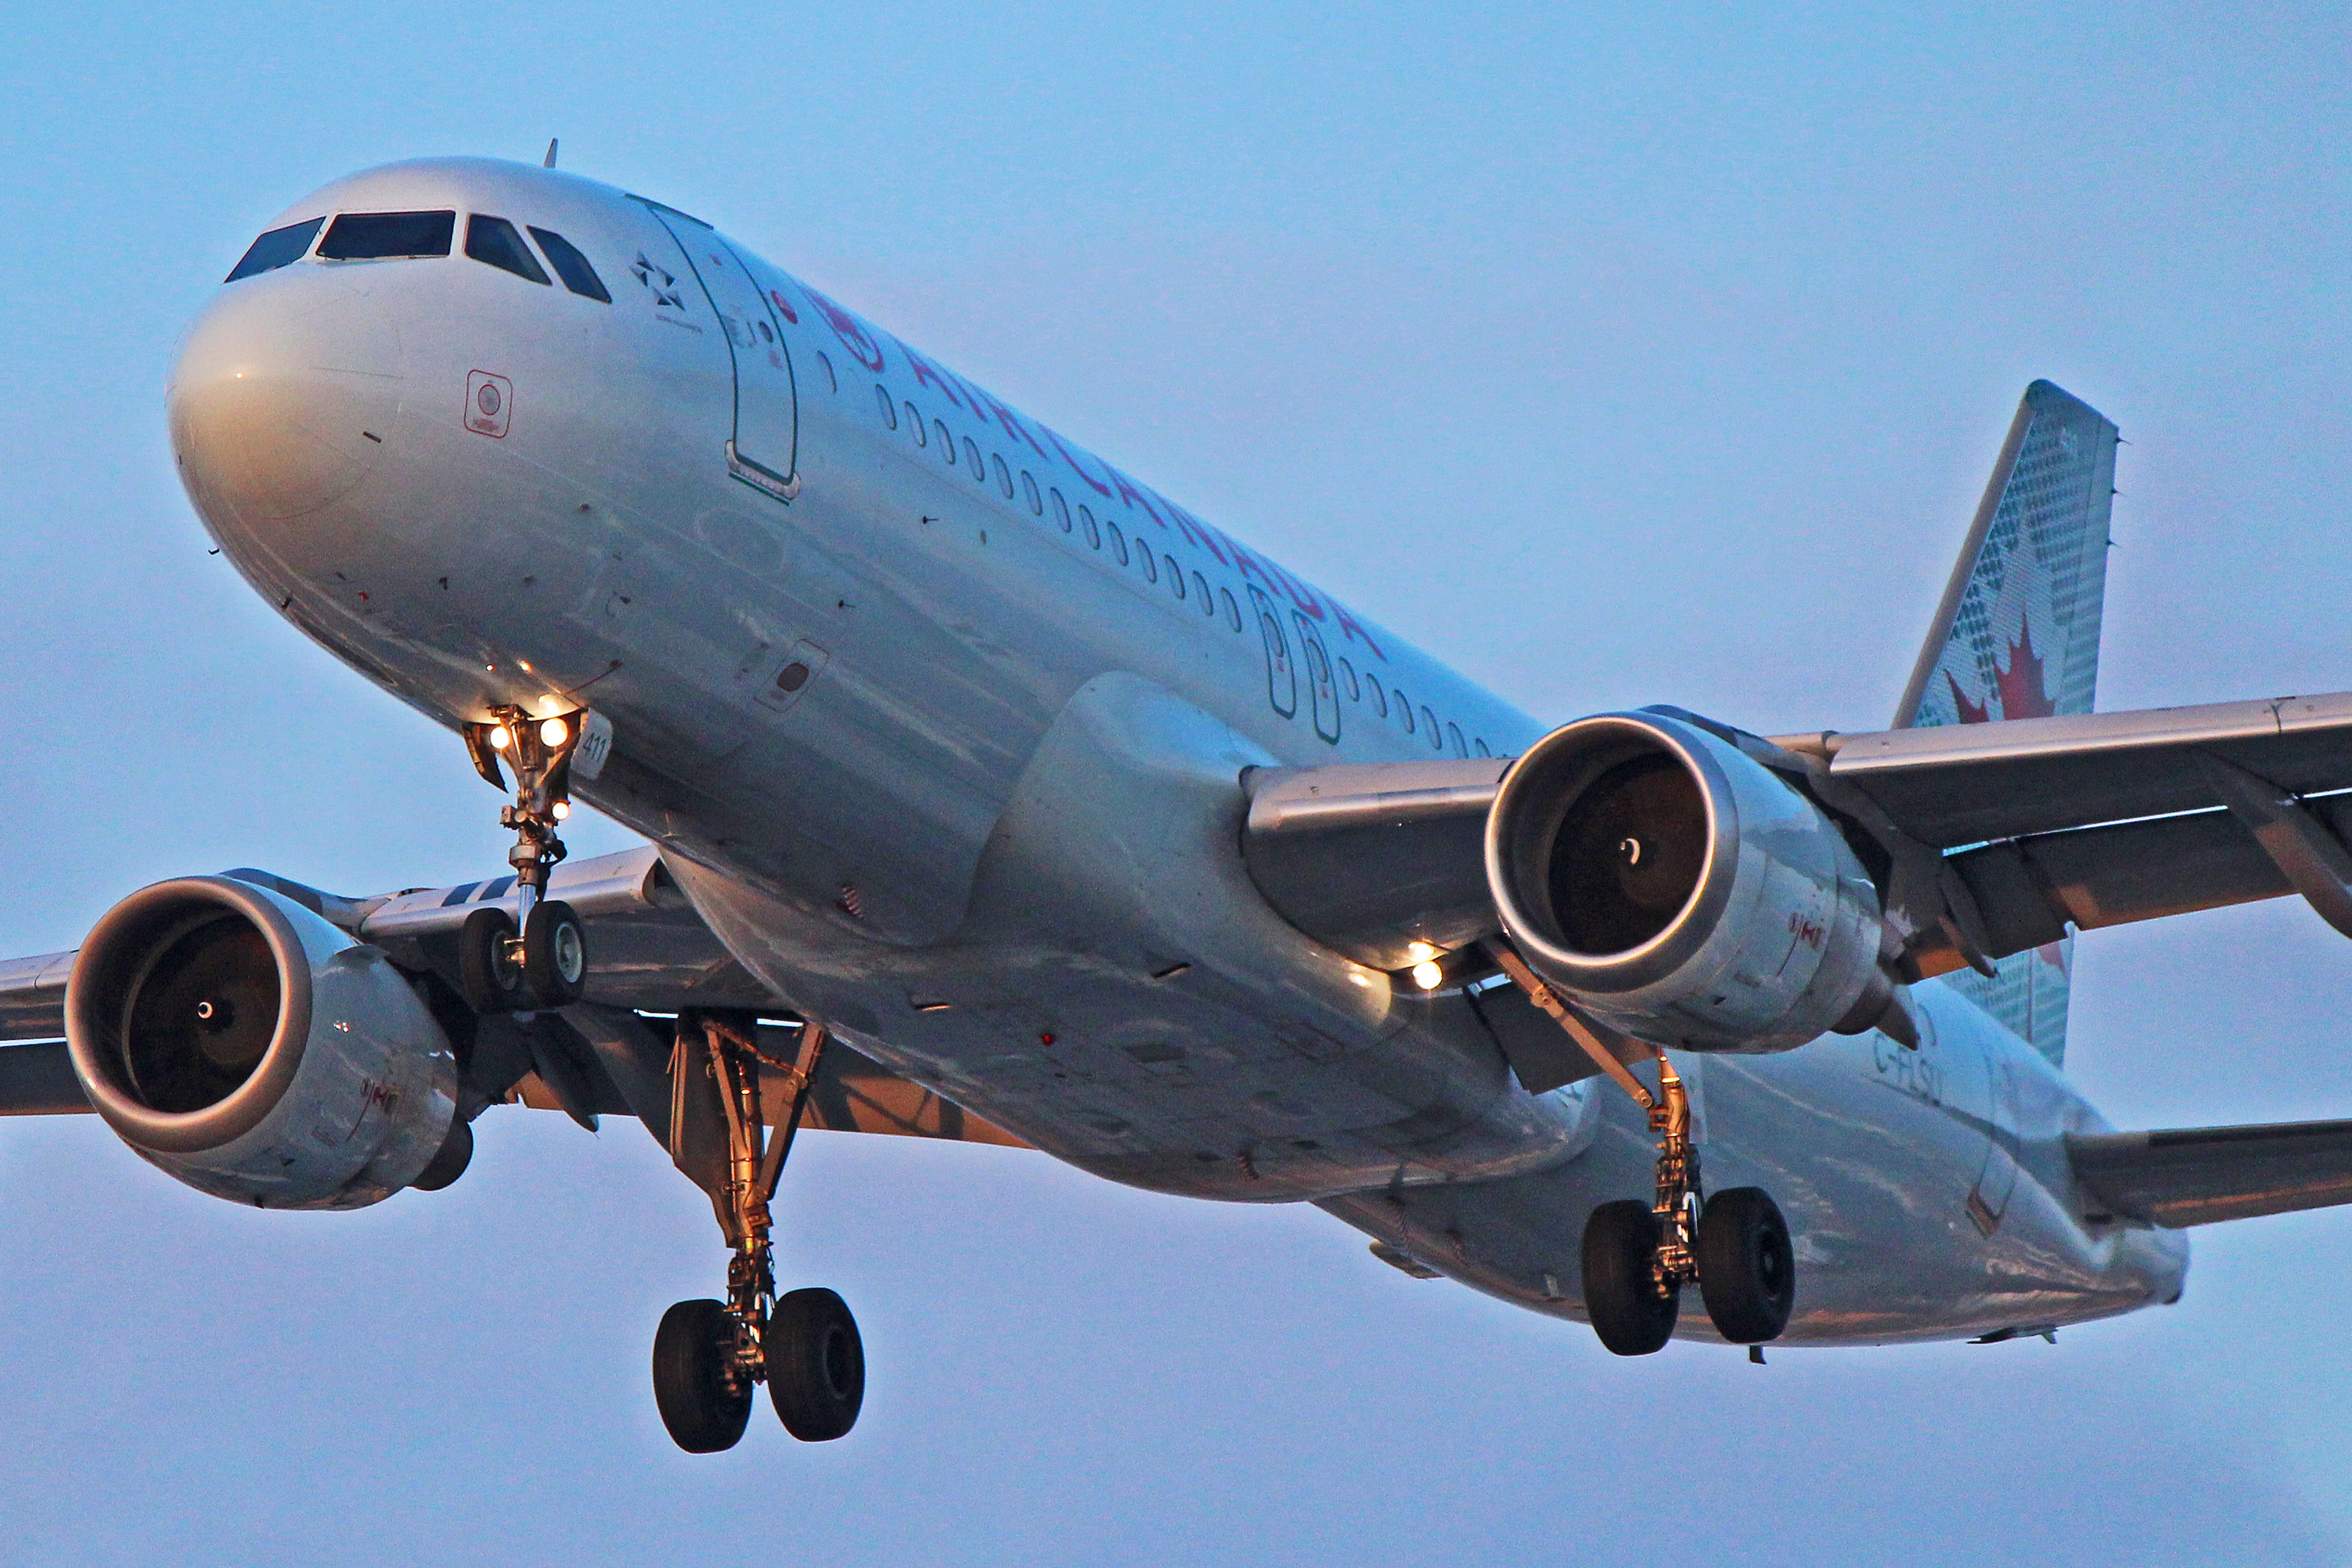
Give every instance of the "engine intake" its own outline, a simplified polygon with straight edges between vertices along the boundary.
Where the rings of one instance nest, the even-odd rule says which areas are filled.
[[[80,949],[66,989],[66,1026],[72,1065],[93,1108],[133,1150],[184,1183],[215,1195],[272,1208],[362,1207],[408,1185],[442,1186],[462,1171],[472,1140],[457,1110],[457,1074],[450,1046],[423,1003],[384,955],[278,892],[232,879],[203,877],[163,881],[131,895],[101,918]]]
[[[1886,1008],[1893,993],[1878,964],[1881,910],[1876,888],[1835,824],[1793,784],[1707,728],[1659,712],[1600,715],[1562,727],[1531,747],[1502,783],[1486,826],[1486,873],[1504,928],[1534,970],[1605,1024],[1651,1043],[1703,1050],[1764,1052],[1790,1048],[1832,1029],[1867,1029]]]

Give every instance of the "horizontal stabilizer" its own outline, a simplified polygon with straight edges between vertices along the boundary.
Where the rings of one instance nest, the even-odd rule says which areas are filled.
[[[2340,1121],[2068,1136],[2067,1150],[2079,1184],[2116,1215],[2171,1228],[2352,1203],[2352,1121]]]

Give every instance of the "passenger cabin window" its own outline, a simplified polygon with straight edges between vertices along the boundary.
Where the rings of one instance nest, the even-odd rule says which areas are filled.
[[[1219,595],[1223,606],[1226,621],[1231,630],[1238,634],[1243,628],[1242,617],[1236,601],[1229,589],[1220,588]]]
[[[1467,759],[1468,753],[1463,734],[1454,721],[1448,721],[1445,727],[1449,742],[1455,756]]]
[[[1024,469],[1020,476],[1024,498],[1034,515],[1043,515],[1044,506],[1040,490],[1033,476]]]
[[[1057,489],[1048,491],[1055,518],[1061,531],[1071,532],[1073,525],[1071,515],[1066,502]]]
[[[1362,696],[1356,673],[1348,659],[1341,658],[1336,661],[1338,668],[1344,681],[1350,700],[1360,701]]]
[[[235,281],[290,264],[306,255],[324,219],[320,217],[268,231],[257,237],[224,281]]]
[[[1399,688],[1394,692],[1398,715],[1406,732],[1414,733],[1415,726],[1411,699]]]
[[[887,387],[877,385],[876,392],[879,414],[887,428],[895,430],[899,426],[894,403]],[[917,426],[919,440],[920,428],[919,421]]]
[[[1013,482],[1007,464],[1001,455],[994,455],[992,460],[997,483],[1003,496],[1006,499],[1011,500],[1014,493]]]
[[[985,483],[986,470],[982,456],[974,440],[966,437],[964,443],[966,461],[973,478],[978,482]]]
[[[1122,532],[1114,522],[1106,521],[1104,526],[1113,550],[1119,563],[1123,566],[1130,564],[1129,552]]]
[[[524,242],[515,225],[503,217],[477,214],[468,216],[464,251],[467,257],[544,287],[551,281]]]
[[[1087,542],[1090,548],[1098,550],[1101,545],[1101,540],[1096,519],[1087,507],[1082,504],[1078,510],[1078,515]]]
[[[1186,597],[1186,592],[1182,569],[1174,560],[1172,556],[1165,556],[1163,560],[1169,583],[1175,597],[1181,601]]]
[[[1152,552],[1149,547],[1139,546],[1140,570],[1148,582],[1158,583],[1159,572]]]
[[[815,357],[818,363],[824,372],[829,393],[838,394],[838,384],[835,371],[828,357],[820,352]]]
[[[924,420],[915,405],[908,402],[905,408],[909,428],[919,447],[928,445]]]
[[[1387,718],[1389,710],[1386,695],[1377,679],[1367,672],[1364,678],[1364,683],[1378,716]]]
[[[1202,574],[1196,570],[1192,576],[1194,596],[1203,616],[1213,617],[1216,612],[1210,587]]]
[[[346,213],[335,217],[317,252],[323,260],[347,260],[437,258],[450,255],[455,225],[454,211],[423,211],[419,212]]]
[[[1430,708],[1424,704],[1420,710],[1423,721],[1433,750],[1443,751],[1444,740],[1438,729],[1438,722]]]
[[[933,420],[932,427],[942,460],[952,468],[956,461],[956,450],[953,437],[943,420]]]
[[[1487,743],[1481,738],[1474,738],[1474,743],[1475,753],[1479,758],[1489,758],[1493,755]]]
[[[607,304],[611,303],[611,296],[585,256],[559,234],[544,228],[530,226],[530,232],[571,292]]]

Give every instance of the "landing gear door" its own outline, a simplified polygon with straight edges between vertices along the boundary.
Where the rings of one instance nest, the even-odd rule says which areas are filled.
[[[655,207],[655,215],[670,230],[710,302],[727,339],[733,369],[735,396],[732,428],[725,449],[730,470],[736,479],[780,500],[790,501],[799,493],[796,463],[796,392],[792,366],[780,324],[741,259],[715,232],[679,214]]]

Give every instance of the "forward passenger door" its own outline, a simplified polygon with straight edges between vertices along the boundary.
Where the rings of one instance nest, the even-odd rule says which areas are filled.
[[[782,326],[739,256],[714,231],[685,215],[647,204],[679,246],[719,319],[732,362],[735,395],[732,426],[725,449],[730,471],[736,479],[778,500],[789,501],[798,494],[796,458],[796,387]]]

